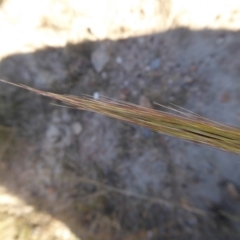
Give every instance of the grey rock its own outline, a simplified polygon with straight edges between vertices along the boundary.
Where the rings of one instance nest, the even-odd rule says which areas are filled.
[[[150,67],[151,70],[155,70],[159,68],[160,66],[160,62],[161,64],[160,58],[157,58],[155,59],[151,62],[149,67]]]
[[[59,128],[54,124],[53,124],[49,125],[49,126],[46,133],[47,140],[52,143],[53,143],[57,140],[60,135],[61,134]]]
[[[99,97],[99,92],[94,92],[93,94],[93,98],[96,100],[98,100],[100,96]]]
[[[71,127],[74,134],[75,135],[79,135],[82,131],[82,126],[79,122],[75,122],[71,124],[73,125]]]
[[[106,78],[107,80],[107,76],[108,77],[106,72],[102,72],[101,74],[101,78],[105,80]]]
[[[97,72],[101,72],[104,68],[110,59],[109,54],[105,46],[101,45],[103,46],[101,46],[94,50],[91,56],[91,62],[94,68]]]
[[[123,59],[119,56],[116,58],[116,62],[119,64],[122,64],[123,63]]]
[[[191,226],[195,226],[198,222],[196,218],[196,217],[193,216],[187,219],[187,223]]]
[[[185,76],[183,80],[184,83],[187,84],[188,84],[193,82],[193,78],[192,78],[189,76]]]

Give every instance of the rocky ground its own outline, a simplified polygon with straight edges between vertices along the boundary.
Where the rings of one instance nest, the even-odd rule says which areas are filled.
[[[96,114],[52,105],[59,103],[1,83],[0,90],[0,136],[1,148],[0,177],[2,189],[0,196],[1,219],[12,219],[5,228],[10,229],[9,239],[22,239],[20,222],[28,235],[29,239],[106,239],[238,239],[240,215],[240,173],[239,156],[165,136],[155,132]],[[206,10],[203,2],[183,0],[181,5],[176,1],[139,0],[124,4],[120,1],[91,1],[87,4],[79,1],[21,1],[7,0],[2,2],[0,15],[1,47],[0,78],[59,93],[78,95],[87,94],[97,98],[101,95],[163,110],[157,103],[167,105],[171,103],[195,112],[213,120],[240,127],[240,120],[238,107],[240,99],[239,67],[240,63],[239,3],[232,1],[216,1]],[[5,200],[13,198],[5,192],[13,194],[22,200]],[[47,231],[47,225],[54,227]],[[64,232],[59,234],[59,228]],[[45,237],[44,232],[50,233]]]

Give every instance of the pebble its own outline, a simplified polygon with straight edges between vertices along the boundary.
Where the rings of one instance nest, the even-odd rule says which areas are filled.
[[[139,101],[139,105],[143,107],[150,108],[152,108],[152,105],[148,98],[143,95],[141,97],[140,95]]]
[[[96,100],[98,100],[100,96],[99,93],[100,92],[94,92],[93,94],[93,98]]]
[[[107,73],[103,71],[101,74],[101,78],[105,80],[107,79]]]
[[[72,123],[71,127],[74,134],[75,135],[79,135],[82,131],[82,126],[79,122],[75,122],[73,123]]]
[[[157,58],[155,59],[151,62],[149,67],[150,67],[151,70],[155,70],[159,68],[160,66],[160,62],[161,64],[160,58]]]
[[[183,80],[183,83],[187,84],[192,83],[193,79],[189,76],[185,76]]]
[[[145,69],[145,71],[150,71],[151,70],[149,66],[146,66]]]
[[[122,58],[119,56],[116,58],[116,62],[119,64],[122,64],[123,62]]]
[[[193,216],[187,219],[187,223],[191,226],[193,226],[197,225],[198,222],[197,219]]]
[[[71,142],[71,134],[72,136],[70,129],[67,125],[62,125],[58,127],[54,124],[50,124],[47,130],[46,135],[45,146],[46,146],[45,150],[47,150],[51,151],[51,149],[57,148],[61,148],[65,147],[70,146]]]
[[[190,68],[191,73],[192,72],[196,72],[198,70],[198,66],[194,65],[193,64]]]
[[[236,187],[232,182],[228,182],[226,188],[227,186],[227,190],[230,195],[234,198],[236,199],[240,199],[240,193]]]
[[[106,47],[102,46],[100,46],[92,52],[91,58],[91,62],[94,68],[97,72],[101,72],[104,68],[108,62],[110,58],[107,50]]]
[[[59,129],[54,124],[50,124],[52,125],[49,125],[48,130],[47,128],[46,136],[49,141],[52,142],[52,143],[56,141],[60,135],[61,134]]]
[[[227,91],[225,92],[221,95],[221,99],[220,99],[222,103],[227,103],[231,101],[231,96],[229,92]]]

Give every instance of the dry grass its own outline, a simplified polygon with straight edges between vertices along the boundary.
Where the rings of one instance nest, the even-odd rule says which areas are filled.
[[[12,83],[4,80],[0,80],[2,82],[26,89],[35,93],[58,100],[65,104],[73,108],[90,111],[102,114],[113,118],[118,119],[154,130],[164,134],[184,139],[197,143],[208,145],[226,151],[238,154],[240,154],[240,129],[209,120],[191,113],[185,113],[179,112],[183,115],[179,115],[155,110],[124,102],[117,101],[106,98],[100,98],[98,101],[87,96],[78,97],[69,95],[64,95],[38,90],[24,85]]]

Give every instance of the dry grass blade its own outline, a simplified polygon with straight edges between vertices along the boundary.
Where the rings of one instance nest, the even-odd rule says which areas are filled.
[[[145,195],[132,192],[128,190],[125,190],[121,189],[111,186],[106,185],[94,180],[82,177],[78,179],[79,181],[88,183],[105,189],[110,192],[114,192],[120,194],[131,197],[134,197],[138,199],[147,201],[153,203],[157,203],[162,205],[168,208],[178,207],[190,212],[194,213],[198,215],[205,216],[209,216],[214,215],[210,212],[209,212],[193,207],[186,205],[169,202],[168,200],[160,199],[162,198],[150,197]],[[231,215],[228,216],[229,219],[233,219],[238,222],[238,218]],[[226,215],[225,211],[224,214]]]
[[[2,82],[26,89],[35,93],[58,100],[74,108],[78,109],[91,111],[102,114],[131,123],[145,127],[159,132],[168,135],[174,136],[194,142],[208,145],[233,153],[240,154],[240,129],[214,122],[210,120],[189,114],[182,116],[170,113],[155,110],[124,102],[116,101],[106,98],[101,98],[97,100],[85,96],[79,97],[67,95],[63,95],[39,90],[23,85],[12,83],[4,80],[0,80]]]

